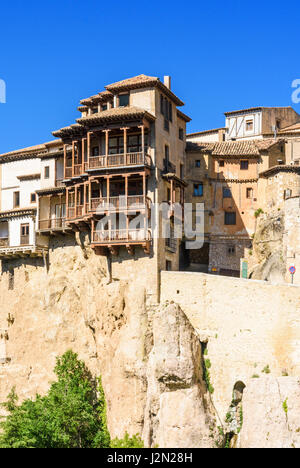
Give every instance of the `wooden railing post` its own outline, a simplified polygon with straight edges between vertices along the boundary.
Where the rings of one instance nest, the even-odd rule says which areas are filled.
[[[143,163],[145,163],[145,127],[146,126],[142,125],[138,127],[141,128],[142,144],[142,151]]]
[[[66,174],[67,158],[67,146],[68,145],[64,144],[64,179],[66,179]]]

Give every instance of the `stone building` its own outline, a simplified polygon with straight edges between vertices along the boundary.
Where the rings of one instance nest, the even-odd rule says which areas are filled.
[[[285,160],[284,147],[283,141],[279,139],[264,139],[266,140],[213,143],[187,143],[187,178],[188,186],[186,199],[194,204],[204,202],[204,235],[205,241],[203,249],[189,252],[191,268],[205,271],[205,263],[208,271],[225,275],[240,276],[240,259],[244,257],[251,246],[256,227],[256,212],[264,206],[264,199],[259,197],[259,174],[263,172]]]
[[[2,259],[30,256],[45,256],[52,236],[69,235],[78,238],[87,235],[89,244],[96,255],[105,256],[110,259],[111,275],[123,277],[142,275],[149,276],[149,293],[155,295],[159,288],[159,272],[163,269],[178,270],[181,250],[181,239],[174,235],[175,212],[173,204],[183,205],[186,184],[184,180],[186,157],[186,124],[191,119],[178,109],[184,104],[171,90],[171,78],[166,76],[163,83],[156,77],[141,75],[105,86],[104,91],[81,101],[79,109],[81,115],[75,123],[53,132],[56,141],[0,156],[2,172],[1,195],[0,255]],[[166,217],[169,228],[165,239],[163,231],[166,222],[163,218],[160,207],[163,202],[167,213]]]

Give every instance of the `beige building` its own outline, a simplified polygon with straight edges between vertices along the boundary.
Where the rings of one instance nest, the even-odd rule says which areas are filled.
[[[34,254],[35,245],[42,245],[44,249],[38,254],[45,254],[53,236],[69,235],[78,238],[82,235],[88,235],[88,242],[96,255],[105,256],[110,259],[111,275],[122,277],[142,275],[149,278],[149,290],[154,296],[159,288],[159,273],[162,269],[179,270],[182,239],[176,237],[174,231],[174,203],[183,204],[186,184],[184,180],[186,157],[186,124],[191,119],[178,109],[184,104],[171,90],[171,78],[167,76],[162,83],[157,77],[141,75],[105,86],[104,91],[81,101],[79,109],[81,115],[76,122],[52,133],[59,140],[27,150],[16,151],[11,155],[2,155],[2,177],[6,181],[14,176],[15,166],[10,169],[10,159],[26,162],[18,166],[17,176],[35,181],[30,189],[35,195],[33,206],[28,207],[26,201],[20,203],[20,208],[30,208],[31,223],[26,229],[26,244],[33,244],[29,254]],[[14,254],[0,249],[0,256],[4,259],[21,258],[25,250],[23,239],[16,240]],[[5,234],[8,243],[16,231],[8,231],[2,222],[3,242]],[[5,213],[5,221],[11,222],[16,213]],[[164,222],[160,206],[163,202],[166,213]],[[4,200],[6,194],[3,180],[1,196]],[[28,194],[25,186],[23,201]],[[11,191],[17,183],[11,182]],[[17,196],[12,192],[9,200]],[[170,228],[164,233],[165,224]]]
[[[188,183],[187,200],[193,203],[204,203],[205,217],[204,225],[205,233],[205,244],[201,250],[189,252],[191,268],[205,272],[205,264],[208,271],[225,275],[240,276],[240,261],[251,247],[252,240],[256,227],[257,210],[264,208],[265,199],[259,195],[259,178],[261,173],[285,160],[284,141],[277,139],[266,140],[213,143],[201,143],[197,144],[187,143],[187,179]]]

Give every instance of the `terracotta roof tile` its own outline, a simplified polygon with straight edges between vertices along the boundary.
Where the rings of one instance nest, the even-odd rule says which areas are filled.
[[[162,83],[158,77],[153,77],[142,74],[137,76],[113,83],[104,87],[109,91],[116,93],[122,90],[127,90],[146,87],[156,87],[160,88],[163,92],[179,106],[183,106],[184,104],[169,88]]]
[[[208,152],[215,156],[226,156],[230,157],[237,156],[237,157],[244,156],[259,156],[261,151],[265,151],[278,144],[285,141],[281,139],[266,139],[264,140],[257,140],[229,141],[217,143],[201,142],[196,143],[188,142],[187,145],[187,151],[193,151]]]

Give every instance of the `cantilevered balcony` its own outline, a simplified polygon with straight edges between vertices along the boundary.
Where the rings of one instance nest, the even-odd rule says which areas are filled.
[[[39,225],[39,232],[42,233],[46,233],[53,234],[66,231],[68,228],[66,224],[66,218],[64,217],[62,218],[57,218],[45,219],[39,220],[38,227]]]
[[[89,158],[88,166],[88,170],[95,170],[104,168],[125,167],[140,166],[144,166],[151,167],[151,156],[142,152],[135,152],[137,153],[116,154],[95,156]]]
[[[139,246],[143,247],[144,251],[148,254],[150,253],[151,237],[151,233],[149,230],[141,228],[143,229],[126,229],[104,230],[100,230],[102,231],[92,229],[91,240],[91,245],[95,250],[100,249],[99,253],[103,252],[103,248],[108,248],[115,256],[118,252],[118,247],[125,246],[131,255],[134,253],[134,247]]]

